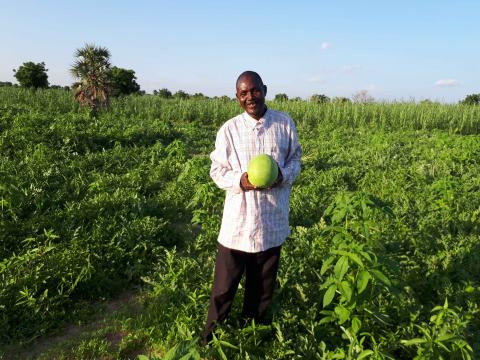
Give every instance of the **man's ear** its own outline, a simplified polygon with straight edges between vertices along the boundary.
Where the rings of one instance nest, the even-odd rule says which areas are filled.
[[[264,85],[264,93],[266,96],[267,92],[267,87],[268,86]]]

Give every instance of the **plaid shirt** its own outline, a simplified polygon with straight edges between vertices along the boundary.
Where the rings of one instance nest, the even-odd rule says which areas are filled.
[[[222,222],[218,240],[225,247],[251,253],[263,251],[273,247],[281,245],[290,234],[288,219],[289,213],[289,200],[292,184],[300,171],[300,160],[302,151],[299,143],[295,126],[291,118],[285,113],[268,109],[262,118],[257,121],[251,117],[245,112],[227,121],[218,131],[214,151],[209,155],[212,161],[210,176],[219,188],[226,190],[226,194]],[[283,180],[279,185],[271,189],[243,191],[239,184],[242,173],[246,172],[249,161],[258,154],[270,154],[278,164]]]

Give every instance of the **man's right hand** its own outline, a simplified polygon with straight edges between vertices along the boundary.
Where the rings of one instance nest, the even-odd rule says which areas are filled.
[[[257,189],[254,185],[249,182],[247,172],[244,172],[241,177],[240,182],[240,186],[244,191],[253,190]]]

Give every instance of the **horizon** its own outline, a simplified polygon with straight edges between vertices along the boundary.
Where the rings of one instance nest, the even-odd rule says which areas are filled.
[[[26,62],[45,62],[50,85],[69,86],[76,80],[69,73],[75,50],[90,42],[110,49],[112,66],[134,70],[141,89],[149,93],[165,87],[174,93],[180,89],[190,94],[201,93],[209,97],[222,96],[234,97],[236,76],[245,70],[257,70],[268,87],[267,100],[273,99],[276,94],[285,93],[290,98],[300,97],[305,100],[314,94],[351,98],[353,94],[366,90],[377,101],[421,101],[426,99],[444,103],[456,103],[470,94],[480,92],[479,49],[474,46],[479,33],[476,19],[480,5],[472,1],[461,1],[454,4],[446,1],[427,1],[420,4],[412,0],[397,4],[385,4],[379,1],[370,1],[368,6],[351,1],[336,5],[304,1],[291,4],[261,3],[254,10],[214,1],[198,3],[187,1],[176,2],[106,3],[98,4],[88,1],[81,7],[50,1],[39,3],[29,0],[21,6],[5,2],[0,19],[9,35],[4,38],[6,51],[0,59],[0,81],[17,83],[13,71]],[[80,26],[85,19],[89,25]]]

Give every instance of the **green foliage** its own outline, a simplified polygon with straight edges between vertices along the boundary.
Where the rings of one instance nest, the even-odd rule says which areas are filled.
[[[178,90],[173,96],[174,98],[184,100],[189,98],[190,96],[189,94],[182,90]]]
[[[110,61],[110,53],[108,49],[103,47],[99,47],[93,44],[87,44],[82,48],[77,49],[75,53],[75,61],[70,70],[71,74],[80,80],[73,85],[75,99],[83,106],[88,106],[93,114],[96,114],[99,109],[107,107],[109,103],[110,89],[109,85]]]
[[[10,87],[14,85],[12,83],[7,81],[7,82],[0,81],[0,87]]]
[[[163,88],[159,90],[154,90],[154,95],[157,95],[162,98],[167,99],[171,98],[173,97],[171,92],[167,89],[165,88]]]
[[[314,103],[321,104],[327,103],[330,102],[330,98],[328,96],[321,94],[315,94],[310,97],[310,101]]]
[[[129,70],[113,66],[109,71],[108,78],[109,76],[109,84],[110,88],[111,96],[116,97],[123,95],[127,95],[140,92],[140,85],[136,81],[135,70]]]
[[[420,325],[414,324],[421,337],[400,341],[404,346],[415,346],[417,349],[417,356],[413,359],[448,359],[452,358],[465,359],[472,359],[473,351],[471,347],[463,338],[463,332],[469,321],[458,314],[458,308],[449,308],[448,302],[445,298],[444,306],[435,306],[431,311],[432,315],[429,320],[429,323],[423,323]]]
[[[217,128],[241,110],[234,101],[218,99],[164,99],[157,96],[127,96],[113,99],[110,110],[92,118],[64,90],[0,87],[0,313],[1,343],[27,342],[76,319],[86,303],[95,303],[133,286],[144,286],[144,306],[121,325],[124,338],[114,347],[104,334],[80,339],[68,352],[48,352],[44,358],[131,358],[142,351],[152,358],[175,357],[245,359],[346,359],[479,358],[480,279],[479,238],[480,231],[479,156],[480,109],[474,106],[430,104],[379,104],[327,103],[321,106],[305,101],[272,102],[269,106],[289,113],[296,122],[303,150],[302,172],[292,188],[290,214],[293,233],[283,246],[276,290],[270,313],[272,325],[239,324],[244,288],[240,287],[228,321],[219,326],[211,345],[203,349],[196,343],[204,325],[212,280],[216,245],[225,195],[209,178],[210,158]]]
[[[289,99],[287,95],[288,94],[282,93],[278,94],[276,94],[274,98],[274,101],[280,101],[278,102],[287,101]]]
[[[19,83],[21,87],[32,88],[47,88],[49,84],[48,81],[48,77],[47,73],[48,69],[45,68],[45,62],[38,63],[30,62],[24,62],[18,69],[14,69],[15,77]]]
[[[191,96],[194,99],[207,99],[209,98],[202,93],[196,93]]]
[[[351,103],[351,100],[349,98],[343,97],[336,97],[332,99],[332,102],[335,103]]]
[[[465,97],[465,99],[460,102],[461,104],[470,105],[479,105],[480,103],[480,94],[470,94]]]

